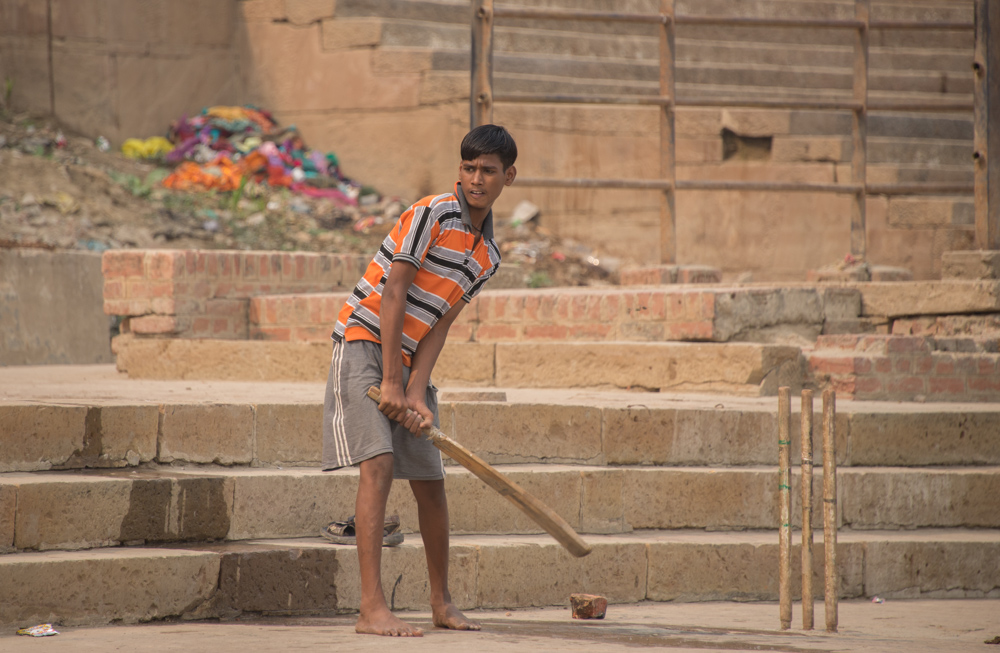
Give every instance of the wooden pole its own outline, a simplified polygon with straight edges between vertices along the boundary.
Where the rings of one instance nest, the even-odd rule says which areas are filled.
[[[470,99],[470,128],[493,122],[493,0],[473,0],[472,7],[471,88]]]
[[[832,389],[826,389],[823,395],[823,482],[824,528],[825,578],[825,612],[826,628],[828,632],[836,632],[838,627],[838,604],[839,582],[837,563],[837,493],[836,472],[835,421],[836,414],[835,393]]]
[[[859,260],[864,260],[867,254],[866,209],[867,121],[868,78],[869,60],[869,0],[855,0],[855,17],[864,24],[855,31],[853,98],[855,102],[860,103],[860,107],[852,112],[852,162],[851,173],[852,183],[861,189],[853,197],[852,206],[850,243],[852,255]]]
[[[813,391],[806,389],[801,393],[801,490],[802,512],[801,575],[802,615],[802,626],[804,630],[812,630],[814,625],[814,608],[812,575],[813,563],[813,537],[812,524],[813,512],[812,508],[813,496]]]
[[[662,105],[660,111],[660,174],[662,180],[669,181],[671,185],[669,189],[661,191],[660,258],[662,264],[672,264],[676,262],[676,245],[675,178],[675,0],[661,0],[661,13],[663,20],[660,26],[659,52],[660,56],[660,95],[670,100]]]
[[[1000,3],[995,0],[975,0],[975,47],[973,67],[974,73],[974,124],[975,236],[976,248],[984,250],[1000,250],[1000,154],[1000,125],[989,117],[1000,109],[1000,26]]]
[[[779,405],[778,414],[779,476],[779,596],[781,629],[786,630],[791,627],[792,615],[791,584],[791,491],[790,464],[790,387],[780,387],[778,394]]]

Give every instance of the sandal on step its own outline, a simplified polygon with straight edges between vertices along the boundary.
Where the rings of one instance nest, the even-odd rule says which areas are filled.
[[[356,539],[355,516],[351,515],[347,520],[332,522],[322,529],[320,535],[332,543],[350,545],[356,545]],[[383,546],[396,546],[402,543],[404,539],[403,533],[399,531],[400,523],[398,515],[393,515],[385,518],[383,536]]]

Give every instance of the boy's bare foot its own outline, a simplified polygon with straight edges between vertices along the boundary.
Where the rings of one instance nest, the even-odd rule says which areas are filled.
[[[465,630],[478,631],[482,628],[480,624],[467,618],[453,603],[447,603],[443,605],[444,606],[432,608],[433,620],[434,625],[438,627],[459,630]]]
[[[383,609],[370,616],[364,614],[360,615],[355,628],[356,632],[360,634],[372,634],[386,636],[413,637],[422,637],[423,630],[408,624],[394,615],[387,609]]]

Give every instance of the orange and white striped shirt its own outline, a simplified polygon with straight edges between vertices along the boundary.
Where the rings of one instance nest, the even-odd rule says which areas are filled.
[[[419,268],[407,294],[402,339],[402,352],[404,363],[408,367],[420,341],[441,317],[445,315],[460,299],[468,302],[479,293],[486,282],[499,268],[501,257],[493,232],[492,211],[483,222],[482,237],[476,244],[468,207],[460,186],[457,182],[454,193],[425,197],[404,212],[388,235],[339,314],[333,335],[333,339],[381,341],[379,320],[382,294],[392,262],[404,261]]]

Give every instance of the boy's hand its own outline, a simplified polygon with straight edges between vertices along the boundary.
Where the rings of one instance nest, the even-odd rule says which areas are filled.
[[[418,436],[422,434],[423,429],[433,426],[433,413],[426,404],[425,399],[422,392],[419,396],[410,396],[408,392],[408,404],[411,410],[411,414],[415,417],[413,426],[406,425],[413,434]]]
[[[388,417],[404,426],[408,430],[415,435],[421,435],[423,427],[432,426],[433,416],[422,398],[415,401],[409,401],[401,384],[383,382],[380,387],[381,395],[381,400],[379,404],[379,410]]]

